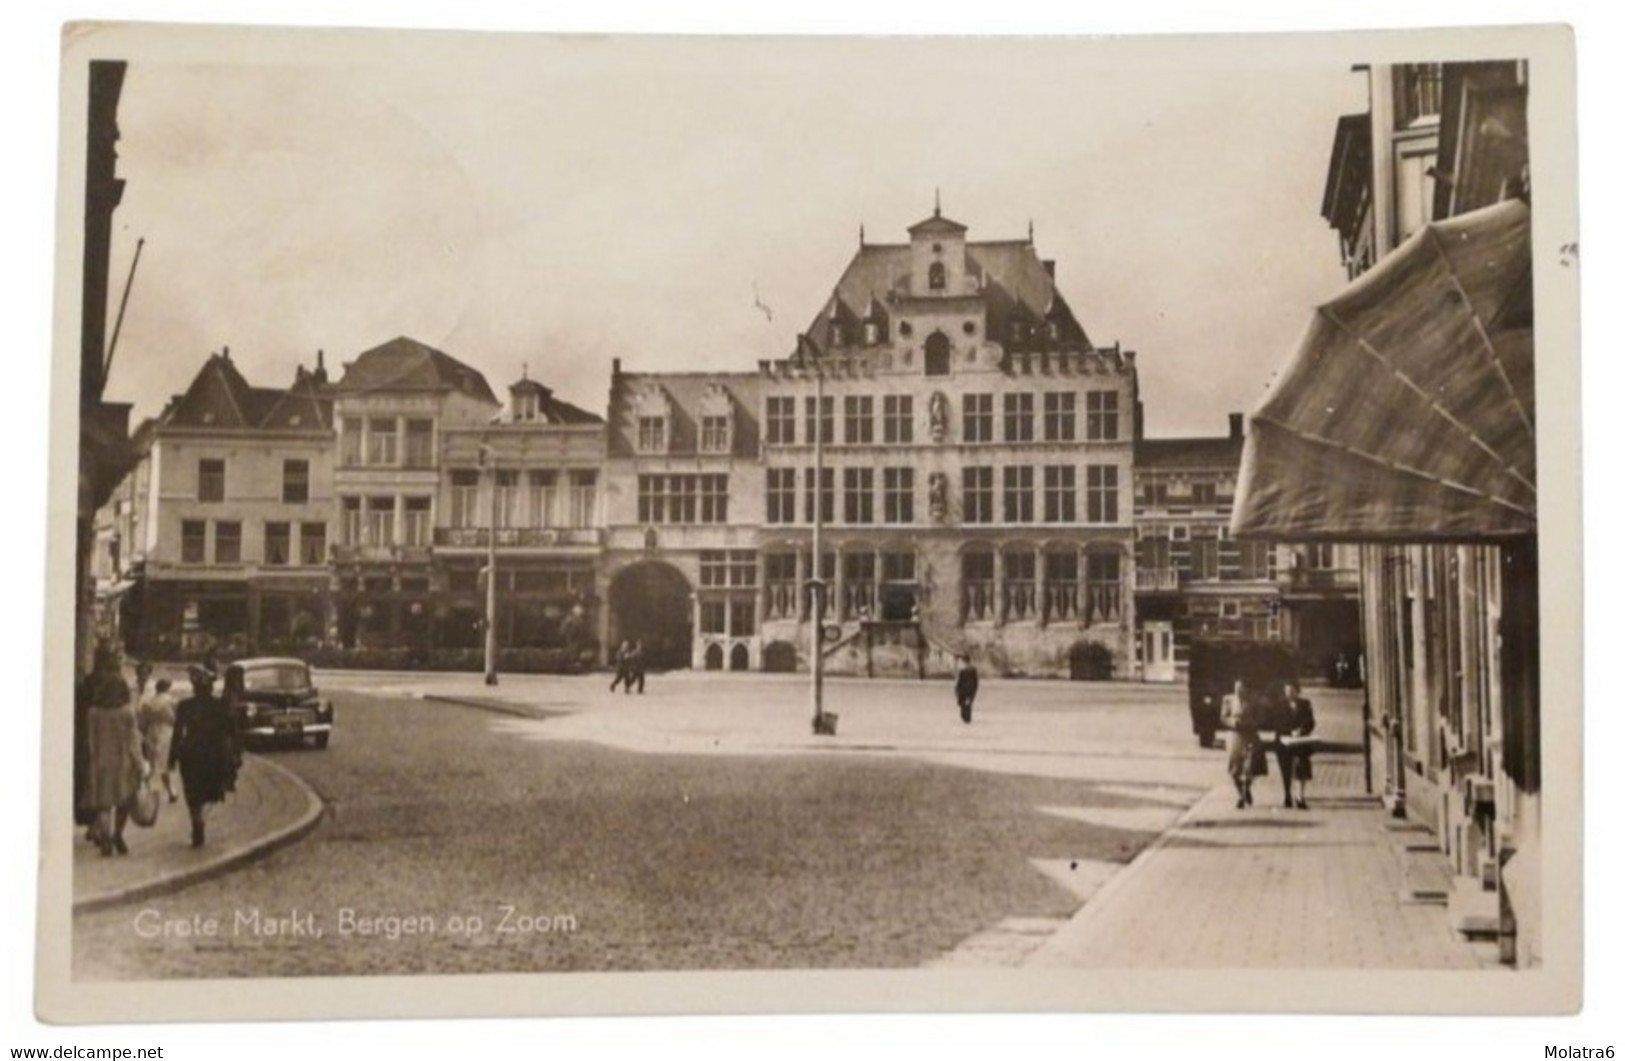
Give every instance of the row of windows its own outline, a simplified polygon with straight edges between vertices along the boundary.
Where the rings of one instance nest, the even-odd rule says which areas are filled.
[[[1213,481],[1174,485],[1164,481],[1151,480],[1138,482],[1137,497],[1142,503],[1157,506],[1165,506],[1171,504],[1188,504],[1194,506],[1210,507],[1217,506],[1221,501],[1220,484]],[[1233,486],[1227,480],[1224,495],[1226,502],[1233,497]]]
[[[1077,392],[1043,392],[1041,409],[1032,392],[1012,392],[1002,395],[1002,432],[996,439],[994,393],[964,394],[961,406],[961,440],[967,443],[1012,442],[1073,442],[1079,440]],[[1119,394],[1115,391],[1090,391],[1085,394],[1082,438],[1087,441],[1114,442],[1122,438]],[[879,407],[880,441],[889,444],[911,444],[914,440],[914,404],[912,395],[885,395]],[[853,445],[873,444],[876,440],[876,406],[874,396],[846,395],[842,402],[842,443]],[[836,442],[834,397],[803,397],[802,435],[809,443],[819,438],[828,445]],[[766,441],[771,444],[793,445],[797,439],[796,397],[778,396],[766,399]]]
[[[1168,537],[1157,536],[1140,539],[1137,554],[1139,568],[1148,579],[1164,573],[1180,575],[1190,580],[1207,581],[1231,578],[1242,580],[1273,580],[1276,576],[1275,547],[1268,542],[1220,540],[1216,537],[1192,537],[1186,541],[1177,541]]]
[[[1075,523],[1079,521],[1077,468],[1071,465],[1003,466],[996,489],[994,468],[986,465],[961,468],[961,522],[968,524],[1011,523]],[[907,525],[916,521],[916,470],[910,467],[880,468],[878,523]],[[1119,522],[1118,469],[1116,465],[1085,465],[1083,522],[1105,524]],[[875,468],[841,468],[841,519],[846,524],[877,523]],[[797,523],[797,468],[769,468],[766,472],[766,523],[775,524]],[[836,469],[825,468],[818,489],[819,520],[835,521]],[[811,523],[814,512],[814,468],[801,469],[800,516]]]
[[[714,524],[727,522],[728,496],[728,476],[724,474],[647,474],[638,476],[638,522],[645,524]]]
[[[426,547],[432,544],[432,498],[428,496],[408,496],[400,498],[400,515],[397,521],[397,498],[388,495],[366,497],[348,496],[340,498],[340,542],[345,545]]]
[[[369,417],[346,417],[341,421],[340,448],[341,465],[348,467],[391,467],[428,468],[434,465],[434,421],[426,418]]]
[[[293,523],[285,521],[265,521],[263,537],[263,563],[268,566],[319,566],[327,563],[327,525],[320,522]],[[238,565],[245,562],[243,546],[243,523],[239,520],[212,520],[213,534],[212,561],[209,554],[210,520],[183,520],[181,524],[181,563],[188,564]],[[294,536],[296,527],[298,531],[297,545]]]
[[[1025,321],[1011,321],[1005,332],[1011,342],[1019,343],[1042,337],[1055,341],[1061,338],[1061,325],[1059,321],[1050,321],[1037,326]],[[861,324],[861,345],[872,346],[886,341],[885,331],[878,320],[866,319]],[[929,273],[931,290],[942,290],[947,284],[941,263],[933,263]],[[830,344],[837,347],[848,345],[848,335],[844,327],[832,322],[830,330]],[[907,320],[898,325],[898,334],[905,339],[913,335],[913,327]],[[975,321],[963,321],[962,330],[967,335],[974,335],[977,330]]]
[[[198,461],[197,482],[197,501],[207,503],[222,503],[226,500],[227,490],[226,486],[227,476],[226,461],[221,458],[203,458]],[[305,459],[285,459],[283,465],[281,500],[285,503],[308,503],[310,498],[310,462]]]
[[[732,417],[727,415],[702,415],[700,419],[699,452],[725,454],[732,452]],[[652,415],[637,417],[637,448],[640,453],[664,453],[669,451],[671,443],[668,420],[665,416]]]
[[[466,528],[490,525],[494,517],[496,527],[591,527],[596,519],[598,475],[595,469],[578,469],[563,473],[557,470],[532,470],[523,475],[515,469],[499,469],[494,472],[494,492],[483,511],[480,502],[481,472],[476,469],[457,469],[450,472],[449,517],[451,527]]]

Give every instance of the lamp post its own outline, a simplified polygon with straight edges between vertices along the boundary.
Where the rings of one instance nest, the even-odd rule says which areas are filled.
[[[488,443],[482,442],[479,449],[479,463],[483,466],[489,465],[491,488],[490,524],[487,537],[487,553],[485,570],[486,584],[486,598],[484,644],[484,683],[489,686],[498,685],[496,631],[496,554],[495,550],[498,508],[498,487],[494,453]]]
[[[835,716],[823,711],[824,675],[824,624],[826,585],[821,573],[823,448],[823,372],[810,338],[803,335],[803,361],[808,351],[813,355],[814,387],[814,400],[810,426],[813,444],[813,479],[810,492],[812,510],[811,517],[812,574],[809,580],[812,602],[812,654],[810,662],[813,733],[832,737],[835,733]]]

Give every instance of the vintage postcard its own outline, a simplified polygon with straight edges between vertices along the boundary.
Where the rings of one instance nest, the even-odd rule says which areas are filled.
[[[613,1013],[964,1010],[1555,1013],[1581,1005],[1578,313],[1573,41],[1562,27],[1200,38],[692,38],[83,24],[64,33],[37,1010],[59,1022]]]

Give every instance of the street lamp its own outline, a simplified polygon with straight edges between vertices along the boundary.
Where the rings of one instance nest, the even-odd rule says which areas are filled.
[[[498,685],[496,633],[496,554],[495,549],[498,507],[498,486],[494,452],[488,443],[482,442],[479,447],[478,462],[482,468],[489,466],[491,489],[491,516],[487,539],[487,554],[484,572],[486,583],[486,599],[484,641],[484,683],[489,686]]]
[[[813,481],[810,489],[812,530],[811,534],[812,572],[808,585],[812,599],[812,619],[811,696],[813,712],[812,726],[815,735],[835,736],[836,716],[823,711],[824,673],[823,663],[824,621],[826,585],[821,572],[823,449],[823,370],[809,336],[804,336],[804,353],[809,350],[814,354],[814,400],[810,428],[813,438]]]

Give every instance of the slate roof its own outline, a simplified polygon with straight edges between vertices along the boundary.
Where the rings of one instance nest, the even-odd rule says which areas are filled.
[[[157,419],[157,426],[207,429],[320,430],[330,429],[332,400],[323,384],[301,366],[297,371],[293,385],[286,389],[251,386],[225,352],[209,356],[184,393],[174,396]]]
[[[1019,319],[1038,324],[1053,321],[1060,327],[1060,340],[1047,341],[1042,328],[1034,329],[1032,346],[1093,349],[1090,339],[1060,293],[1052,276],[1030,242],[1022,240],[966,242],[966,270],[979,281],[979,292],[961,297],[986,303],[988,333],[1010,348],[1008,322]],[[860,247],[837,282],[831,302],[826,302],[805,332],[821,350],[828,350],[832,336],[831,317],[851,335],[864,318],[880,317],[872,311],[877,307],[889,308],[889,317],[896,317],[898,304],[913,297],[908,290],[913,253],[910,244],[866,244]],[[954,225],[945,219],[930,219]]]
[[[402,336],[366,351],[344,366],[344,374],[332,389],[341,393],[350,393],[389,390],[455,391],[495,406],[501,404],[480,372],[445,353],[413,339]]]
[[[1147,471],[1214,469],[1239,469],[1245,439],[1237,437],[1201,437],[1194,438],[1142,439],[1135,443],[1134,459],[1136,472]]]
[[[537,395],[538,422],[557,424],[602,424],[605,420],[598,415],[556,397],[551,389],[537,381],[526,377],[509,386],[510,393],[516,397],[523,392]],[[504,419],[510,419],[513,411],[510,404]]]

